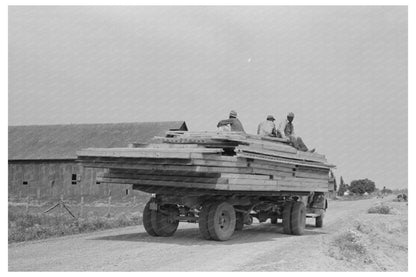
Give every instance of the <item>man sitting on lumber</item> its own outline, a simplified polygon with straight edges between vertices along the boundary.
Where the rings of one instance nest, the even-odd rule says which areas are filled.
[[[245,132],[243,127],[242,124],[238,118],[237,120],[237,112],[236,112],[232,110],[229,115],[229,119],[225,119],[218,122],[217,127],[219,128],[223,126],[230,125],[230,130],[233,132]]]
[[[282,136],[279,130],[276,129],[275,122],[274,124],[275,119],[272,115],[268,115],[266,121],[262,122],[258,125],[257,134],[263,136],[273,137],[282,138]]]
[[[304,143],[301,137],[299,137],[295,136],[293,123],[294,115],[291,111],[287,116],[286,125],[285,123],[284,132],[285,136],[290,140],[290,144],[295,148],[298,150],[302,151],[307,152],[308,150],[307,146]],[[313,149],[308,152],[315,152],[315,149]]]

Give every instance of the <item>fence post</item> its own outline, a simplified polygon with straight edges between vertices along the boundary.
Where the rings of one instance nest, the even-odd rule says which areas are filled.
[[[29,207],[30,197],[28,194],[26,201],[26,204],[25,211],[27,215],[29,211]]]
[[[64,210],[63,212],[64,207],[64,203],[63,200],[64,202],[64,197],[63,192],[60,197],[60,216],[63,216]]]
[[[85,197],[81,196],[80,209],[80,213],[79,217],[82,218],[83,218],[84,210],[84,198]]]
[[[108,198],[108,206],[107,217],[110,217],[111,203],[111,194]]]
[[[135,206],[136,200],[136,196],[134,194],[133,199],[133,208]]]

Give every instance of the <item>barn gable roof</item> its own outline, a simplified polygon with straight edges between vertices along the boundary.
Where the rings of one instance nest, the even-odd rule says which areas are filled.
[[[31,160],[76,159],[76,151],[84,148],[93,147],[127,147],[129,143],[139,142],[142,143],[147,143],[155,136],[163,136],[167,130],[188,130],[185,121],[173,121],[169,122],[152,122],[130,123],[94,124],[45,125],[19,126],[9,126],[8,131],[8,160]]]

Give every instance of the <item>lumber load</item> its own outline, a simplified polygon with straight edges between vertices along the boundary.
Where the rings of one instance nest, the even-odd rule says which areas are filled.
[[[155,137],[151,143],[131,143],[127,148],[87,148],[77,152],[79,162],[86,167],[101,168],[106,170],[96,178],[99,183],[131,184],[136,188],[149,192],[167,189],[189,190],[232,191],[242,192],[247,191],[277,192],[292,191],[315,191],[324,192],[328,191],[329,170],[334,167],[326,161],[325,156],[317,153],[301,152],[290,146],[286,139],[267,138],[238,132],[221,133],[217,132],[193,132],[171,131],[166,133],[166,137]]]

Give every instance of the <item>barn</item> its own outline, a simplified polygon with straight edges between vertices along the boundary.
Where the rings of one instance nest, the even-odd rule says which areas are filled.
[[[130,185],[121,184],[118,186],[98,183],[95,178],[100,169],[83,168],[76,163],[76,151],[90,147],[126,147],[132,143],[147,143],[155,136],[163,136],[168,130],[181,130],[186,131],[187,127],[184,121],[166,122],[119,123],[107,124],[80,124],[56,125],[8,126],[8,182],[9,199],[17,199],[29,196],[32,199],[59,199],[62,195],[66,199],[77,199],[81,196],[92,200],[110,196],[114,199],[120,199],[134,195]]]

